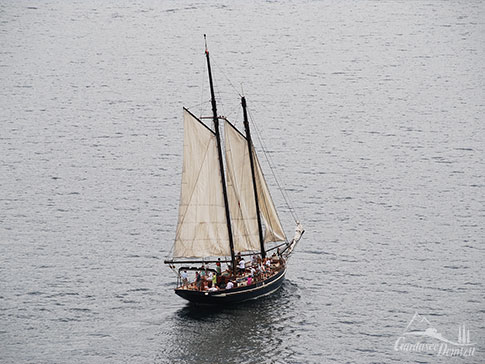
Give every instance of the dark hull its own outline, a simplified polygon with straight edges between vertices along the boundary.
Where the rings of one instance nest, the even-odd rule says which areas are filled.
[[[286,266],[275,275],[265,280],[249,286],[239,287],[231,289],[212,292],[205,292],[182,289],[175,289],[175,293],[181,297],[193,303],[202,304],[225,304],[236,303],[259,298],[260,297],[268,295],[276,291],[282,284],[285,278]]]

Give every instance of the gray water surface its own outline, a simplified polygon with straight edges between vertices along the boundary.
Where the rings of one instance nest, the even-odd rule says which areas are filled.
[[[485,252],[484,73],[485,6],[483,1],[241,1],[35,2],[0,0],[0,362],[11,363],[257,363],[484,362],[485,341],[484,266]],[[182,164],[182,105],[199,115],[211,115],[202,34],[208,34],[220,112],[242,127],[238,93],[242,86],[265,146],[307,232],[291,261],[284,287],[274,296],[234,307],[202,310],[192,308],[171,292],[176,278],[163,262],[170,252],[175,233]],[[416,312],[427,318],[443,336],[456,341],[459,325],[466,324],[477,350],[472,358],[448,358],[431,353],[395,351],[394,345]],[[289,237],[295,225],[266,164],[262,163]]]

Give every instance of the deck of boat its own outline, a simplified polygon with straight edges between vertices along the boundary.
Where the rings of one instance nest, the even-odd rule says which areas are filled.
[[[286,266],[283,266],[280,270],[264,280],[258,281],[250,285],[241,286],[228,289],[223,289],[216,291],[201,291],[185,288],[187,287],[179,287],[175,289],[175,293],[181,297],[193,303],[202,304],[221,304],[236,303],[258,298],[275,292],[282,284],[285,278]]]

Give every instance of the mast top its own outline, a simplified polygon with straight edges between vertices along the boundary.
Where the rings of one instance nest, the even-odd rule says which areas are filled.
[[[205,53],[207,54],[209,53],[207,43],[206,34],[204,34],[205,49]]]

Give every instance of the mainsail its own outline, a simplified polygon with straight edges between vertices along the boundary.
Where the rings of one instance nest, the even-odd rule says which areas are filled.
[[[234,231],[233,235],[235,247],[239,244],[241,248],[235,248],[241,251],[248,250],[259,250],[257,220],[250,166],[248,147],[246,138],[242,135],[229,122],[225,122],[225,137],[227,170],[229,191],[228,192],[229,202]],[[274,242],[286,240],[285,234],[278,216],[260,165],[256,154],[253,147],[253,159],[255,162],[255,179],[257,190],[260,212],[266,227],[264,237],[264,242]]]
[[[231,256],[225,213],[221,174],[219,164],[216,138],[214,132],[184,108],[184,156],[178,222],[173,254],[174,257],[194,257]]]

